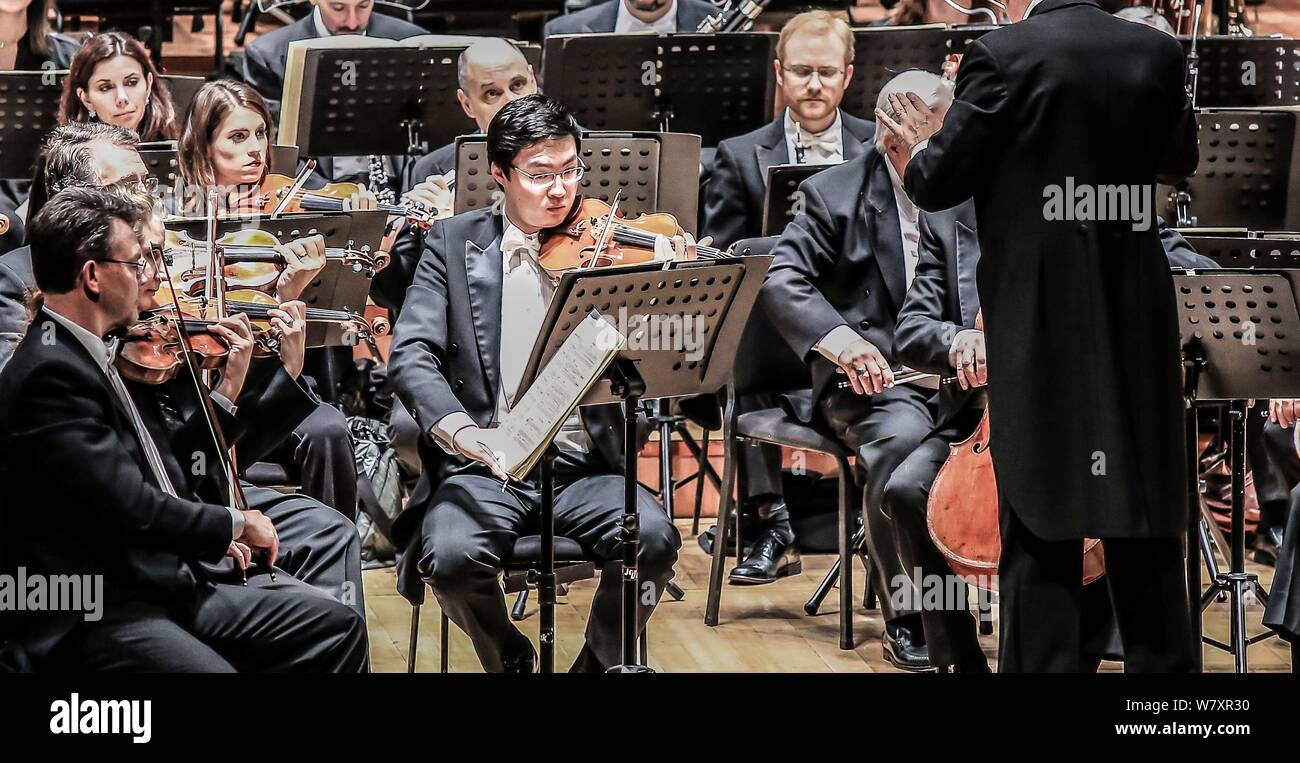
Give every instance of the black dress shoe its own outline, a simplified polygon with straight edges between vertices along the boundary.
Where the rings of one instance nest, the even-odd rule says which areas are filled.
[[[1254,551],[1252,557],[1254,562],[1275,567],[1283,537],[1283,527],[1269,527],[1257,529],[1253,546]]]
[[[906,627],[891,628],[887,626],[882,636],[882,642],[884,657],[890,664],[902,670],[913,672],[933,672],[935,668],[930,660],[927,647],[916,644],[911,630]]]
[[[736,584],[763,584],[770,583],[781,577],[800,574],[802,569],[801,559],[792,542],[788,542],[775,531],[768,531],[757,543],[748,557],[730,573],[729,580]]]
[[[529,641],[527,645],[527,651],[521,651],[503,660],[503,673],[536,673],[539,668],[538,654]]]

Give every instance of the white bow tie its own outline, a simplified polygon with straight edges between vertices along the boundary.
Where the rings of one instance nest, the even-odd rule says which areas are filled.
[[[796,145],[801,145],[806,149],[814,149],[827,154],[837,153],[841,150],[842,138],[840,131],[832,129],[815,135],[805,132],[800,128],[796,128]]]
[[[521,237],[510,236],[502,241],[501,248],[507,257],[507,272],[513,271],[526,259],[537,262],[540,245],[538,236],[525,234]]]

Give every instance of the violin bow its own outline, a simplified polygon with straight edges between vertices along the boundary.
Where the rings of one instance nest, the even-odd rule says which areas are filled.
[[[308,159],[296,177],[294,182],[287,190],[271,214],[271,218],[275,219],[281,216],[302,189],[306,181],[317,165],[316,159]]]
[[[597,260],[601,252],[607,245],[613,230],[616,214],[618,210],[621,199],[621,188],[619,188],[612,202],[606,223],[596,243],[592,258],[586,266],[588,268],[594,268]]]

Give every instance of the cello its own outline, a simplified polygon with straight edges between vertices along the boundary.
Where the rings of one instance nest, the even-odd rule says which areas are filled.
[[[936,476],[927,500],[927,527],[932,540],[955,574],[980,580],[982,586],[995,591],[1001,549],[998,489],[990,448],[990,418],[987,406],[976,428],[965,438],[950,445],[948,457]],[[1088,584],[1104,575],[1104,550],[1099,539],[1085,539],[1083,543],[1083,583]],[[983,331],[982,310],[976,320],[976,329]]]

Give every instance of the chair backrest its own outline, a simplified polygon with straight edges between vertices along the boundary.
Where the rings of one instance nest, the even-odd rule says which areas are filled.
[[[767,315],[760,300],[755,304],[742,335],[732,378],[737,395],[784,392],[812,387],[809,365],[793,351]],[[765,255],[770,253],[779,237],[766,237],[746,239],[737,242],[733,250],[736,254],[751,255]]]

